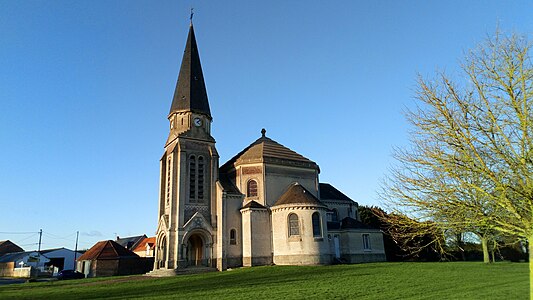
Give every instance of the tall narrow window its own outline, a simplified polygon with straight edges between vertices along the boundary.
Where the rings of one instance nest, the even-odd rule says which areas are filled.
[[[253,180],[249,180],[247,184],[247,197],[257,197],[258,195],[258,186],[257,181]]]
[[[199,156],[198,159],[198,188],[197,186],[198,194],[198,202],[203,202],[204,198],[204,160],[203,156]]]
[[[166,188],[167,192],[166,195],[166,204],[168,205],[170,201],[171,183],[171,169],[172,163],[171,165],[172,160],[170,156],[167,161],[167,181]]]
[[[289,236],[295,236],[300,235],[299,228],[299,222],[298,217],[296,214],[292,213],[289,216],[288,221],[289,219]]]
[[[321,228],[320,215],[318,212],[314,212],[312,215],[312,220],[313,236],[316,237],[320,237],[322,236],[321,232]]]
[[[364,234],[362,235],[363,243],[363,249],[366,250],[371,250],[370,238],[369,234]]]
[[[236,231],[235,229],[231,229],[230,232],[230,244],[232,245],[236,245]]]
[[[189,159],[189,202],[196,202],[196,157],[192,154]]]
[[[339,220],[338,212],[337,209],[334,208],[332,211],[332,222],[338,222]]]

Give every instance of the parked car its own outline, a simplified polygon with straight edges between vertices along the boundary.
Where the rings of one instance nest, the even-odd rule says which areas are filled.
[[[84,274],[74,270],[63,270],[59,272],[57,276],[57,279],[61,280],[72,279],[80,279],[85,278],[85,276]]]

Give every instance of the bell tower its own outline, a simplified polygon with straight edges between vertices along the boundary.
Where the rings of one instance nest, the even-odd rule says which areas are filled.
[[[213,238],[216,233],[216,182],[218,178],[218,163],[219,157],[215,147],[215,141],[211,134],[212,119],[192,21],[191,23],[168,119],[170,125],[168,138],[165,144],[165,150],[160,161],[159,222],[156,237],[156,246],[155,269],[174,269],[194,265],[212,266],[212,256]]]

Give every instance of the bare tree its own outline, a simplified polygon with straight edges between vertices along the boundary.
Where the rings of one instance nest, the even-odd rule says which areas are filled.
[[[531,44],[523,36],[498,34],[489,38],[477,48],[468,52],[461,67],[463,77],[453,80],[443,72],[438,73],[435,79],[430,80],[419,77],[416,97],[419,101],[416,108],[407,112],[407,117],[413,128],[410,134],[410,147],[406,149],[397,149],[394,155],[398,162],[385,181],[382,196],[388,206],[422,224],[427,221],[434,225],[431,230],[460,232],[469,231],[479,235],[486,253],[488,241],[495,233],[529,240],[531,300],[533,297],[533,250],[533,70],[530,54]],[[399,221],[389,218],[390,226],[408,226]],[[420,232],[429,229],[420,225]]]

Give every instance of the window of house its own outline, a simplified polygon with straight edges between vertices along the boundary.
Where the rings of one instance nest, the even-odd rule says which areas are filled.
[[[366,250],[371,250],[370,238],[369,234],[364,234],[362,235],[363,243],[363,249]]]
[[[295,236],[300,235],[299,230],[299,223],[298,216],[295,214],[293,213],[289,215],[289,236]]]
[[[313,235],[315,237],[320,237],[321,235],[321,228],[320,215],[318,212],[314,212],[312,215],[312,219]]]
[[[247,186],[247,197],[257,197],[258,195],[258,186],[257,181],[253,180],[249,180]]]
[[[235,229],[231,229],[230,232],[230,244],[232,245],[236,245],[236,231]]]

